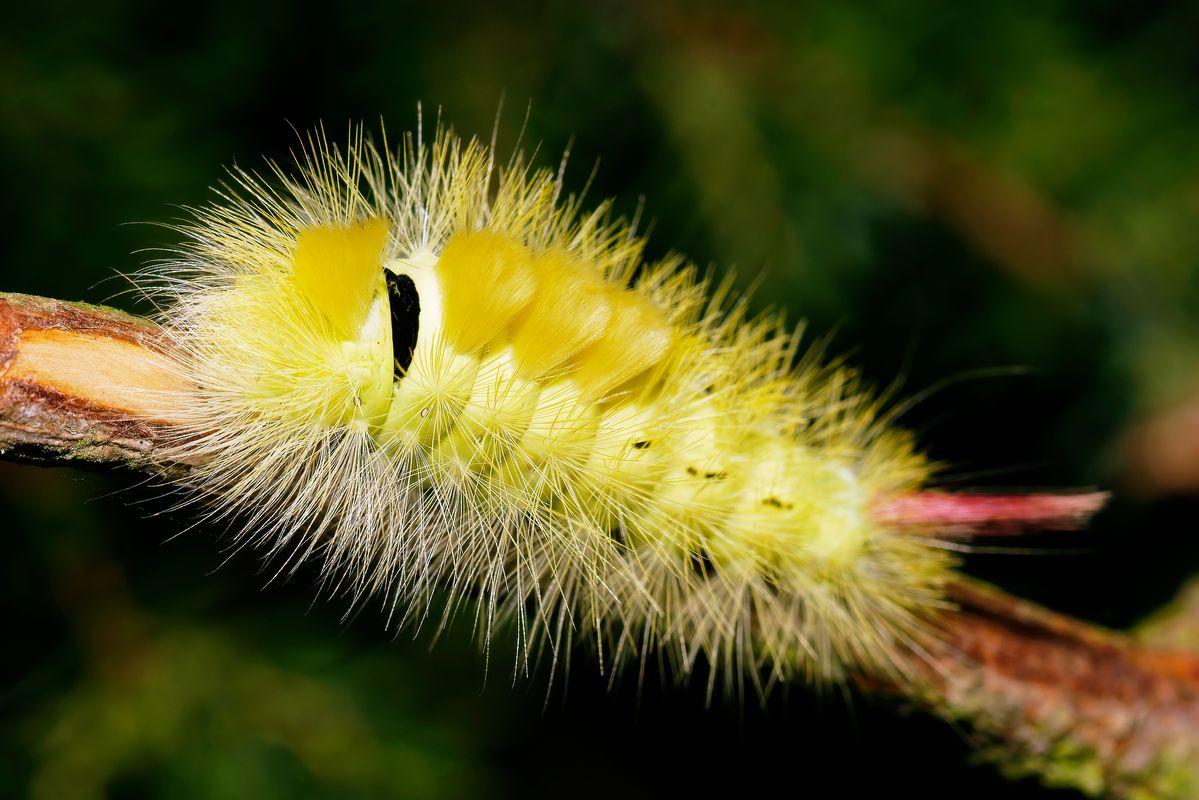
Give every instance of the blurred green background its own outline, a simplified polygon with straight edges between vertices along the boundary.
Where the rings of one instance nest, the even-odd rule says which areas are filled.
[[[881,387],[899,383],[903,397],[937,388],[904,415],[954,488],[1110,487],[1116,499],[1087,532],[1030,537],[1020,553],[971,556],[970,572],[1100,624],[1127,627],[1170,598],[1199,563],[1195,490],[1199,485],[1199,315],[1199,7],[1194,3],[1059,0],[1016,2],[433,4],[377,6],[216,0],[196,7],[43,1],[6,9],[0,40],[0,289],[102,302],[126,288],[120,278],[173,239],[164,228],[126,223],[168,221],[211,198],[227,164],[256,168],[264,155],[285,159],[301,129],[383,119],[392,132],[413,127],[418,100],[464,134],[490,135],[502,95],[499,147],[540,144],[544,164],[573,142],[567,184],[603,196],[631,215],[643,196],[655,256],[675,249],[757,285],[756,306],[781,305]],[[223,531],[187,528],[158,490],[133,477],[0,465],[5,554],[0,581],[7,628],[0,668],[0,795],[19,797],[658,797],[708,793],[727,782],[741,793],[1071,798],[970,765],[964,732],[839,693],[814,697],[802,687],[739,703],[654,674],[606,681],[584,651],[550,687],[545,670],[519,677],[500,653],[486,666],[465,623],[440,636],[388,631],[383,610],[316,598],[312,570],[275,583],[254,552],[232,552]]]

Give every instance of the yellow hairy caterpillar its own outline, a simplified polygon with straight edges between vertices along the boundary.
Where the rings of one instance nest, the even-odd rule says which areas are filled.
[[[835,681],[849,671],[901,679],[904,653],[919,652],[935,633],[955,558],[935,538],[888,523],[870,509],[876,499],[914,491],[929,481],[929,466],[848,371],[800,354],[798,338],[777,315],[752,316],[726,283],[715,284],[678,256],[651,263],[642,258],[644,240],[604,202],[591,209],[564,193],[560,174],[531,166],[519,155],[498,167],[491,147],[442,131],[432,143],[410,135],[395,152],[355,132],[344,150],[315,134],[293,168],[274,167],[270,180],[234,169],[232,188],[178,227],[186,243],[137,278],[178,350],[178,371],[195,390],[169,399],[180,425],[171,445],[197,467],[185,480],[214,518],[227,519],[291,564],[316,557],[334,590],[385,597],[401,622],[443,621],[465,597],[477,600],[482,634],[505,622],[515,629],[522,657],[547,644],[556,657],[575,639],[595,641],[605,663],[618,664],[659,649],[685,673],[698,661],[767,684],[793,677]]]

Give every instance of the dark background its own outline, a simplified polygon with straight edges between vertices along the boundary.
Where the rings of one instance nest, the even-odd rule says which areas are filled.
[[[589,197],[615,196],[626,214],[644,197],[654,256],[673,249],[759,284],[756,306],[780,305],[883,388],[900,381],[902,397],[937,388],[903,416],[955,489],[1112,488],[1115,500],[1085,533],[1034,536],[1013,545],[1021,552],[971,556],[968,570],[1014,591],[1101,624],[1127,628],[1171,597],[1199,562],[1193,475],[1125,445],[1137,422],[1186,403],[1199,386],[1199,108],[1199,10],[1194,3],[1020,2],[433,4],[383,6],[230,2],[168,6],[42,1],[6,10],[0,38],[0,289],[103,303],[126,288],[119,278],[175,239],[165,228],[130,223],[168,221],[211,198],[227,164],[258,168],[264,156],[286,159],[300,132],[322,121],[333,133],[358,120],[398,132],[415,126],[417,101],[465,135],[489,136],[498,116],[499,149],[539,145],[548,165],[573,141],[567,185],[582,190],[598,161]],[[41,797],[656,797],[709,794],[724,784],[742,794],[1072,798],[971,765],[965,731],[835,692],[815,697],[804,687],[738,701],[650,674],[607,681],[584,651],[550,687],[545,671],[517,677],[502,651],[486,667],[466,621],[441,636],[388,631],[383,610],[318,598],[311,570],[273,583],[255,552],[230,552],[227,536],[172,514],[162,492],[130,476],[0,465],[4,655],[0,660],[0,794]]]

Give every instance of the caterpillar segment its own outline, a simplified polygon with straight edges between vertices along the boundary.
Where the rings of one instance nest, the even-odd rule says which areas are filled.
[[[446,134],[430,150],[410,147],[395,159],[358,140],[344,157],[318,141],[300,174],[275,191],[242,174],[250,198],[200,212],[184,257],[159,269],[171,310],[164,318],[186,353],[184,369],[202,392],[180,402],[192,422],[178,446],[202,449],[210,457],[192,481],[217,518],[242,514],[246,529],[293,562],[320,555],[333,588],[388,595],[401,618],[418,622],[433,612],[438,591],[447,592],[446,617],[472,596],[483,636],[503,621],[516,627],[519,660],[546,643],[557,657],[576,635],[589,637],[616,664],[658,648],[687,674],[702,659],[730,678],[748,673],[762,686],[797,675],[826,681],[856,670],[902,678],[904,658],[933,636],[952,559],[932,541],[879,527],[867,513],[873,497],[919,487],[929,471],[905,434],[880,424],[877,405],[858,389],[850,371],[798,357],[798,339],[775,317],[751,317],[726,284],[713,288],[677,259],[644,264],[639,240],[600,209],[584,216],[551,175],[514,163],[495,186],[486,149]]]

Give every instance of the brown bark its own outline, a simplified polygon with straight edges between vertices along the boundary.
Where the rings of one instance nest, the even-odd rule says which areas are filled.
[[[127,466],[135,469],[176,471],[187,466],[165,462],[162,450],[162,430],[169,423],[169,412],[161,401],[164,392],[181,387],[181,381],[170,368],[170,349],[160,329],[152,323],[109,309],[22,295],[0,294],[0,455],[8,459],[37,462]]]
[[[1105,631],[968,580],[952,586],[949,595],[959,605],[948,624],[944,650],[924,665],[933,692],[922,699],[941,717],[968,722],[978,741],[979,752],[1012,776],[1035,774],[1048,784],[1069,786],[1097,796],[1149,798],[1199,798],[1199,654],[1192,651],[1157,649],[1141,646],[1130,637]]]
[[[983,754],[1011,774],[1037,774],[1043,781],[1112,797],[1199,797],[1199,655],[1189,651],[1156,649],[1038,607],[967,579],[950,587],[956,609],[947,615],[942,645],[914,661],[922,679],[906,690],[910,703],[951,720],[968,723]],[[161,393],[189,389],[172,367],[171,346],[154,324],[110,310],[27,296],[0,294],[0,457],[28,461],[128,467],[158,473],[187,471],[188,463],[166,461],[162,442],[173,421]],[[954,534],[1006,532],[1027,525],[1059,527],[1079,524],[1102,503],[1102,495],[1019,498],[958,498],[932,494],[882,499],[873,512],[888,523]]]

